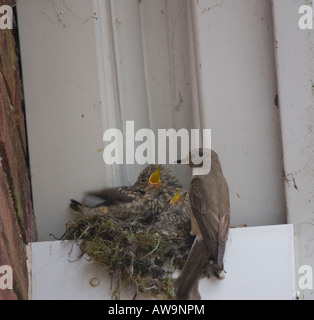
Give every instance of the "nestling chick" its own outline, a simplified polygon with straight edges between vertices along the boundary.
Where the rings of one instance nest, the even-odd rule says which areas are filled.
[[[168,235],[172,237],[177,237],[181,235],[185,228],[190,228],[190,214],[191,210],[190,205],[188,194],[185,190],[180,190],[180,188],[170,202],[165,206],[165,207],[160,214],[155,215],[152,224],[152,228],[157,231],[161,232]]]

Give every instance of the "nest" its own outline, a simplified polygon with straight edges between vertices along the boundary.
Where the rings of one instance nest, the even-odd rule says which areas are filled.
[[[183,226],[181,237],[172,237],[162,232],[155,230],[153,226],[137,222],[129,223],[123,222],[107,216],[94,216],[90,217],[82,216],[75,221],[67,224],[65,234],[61,239],[76,240],[82,252],[87,254],[97,264],[102,266],[106,269],[118,280],[116,288],[112,291],[112,298],[119,299],[121,288],[128,288],[133,285],[136,289],[136,293],[140,292],[145,295],[152,296],[158,299],[175,299],[175,294],[172,275],[174,271],[182,269],[185,262],[194,239],[190,234],[190,222]]]

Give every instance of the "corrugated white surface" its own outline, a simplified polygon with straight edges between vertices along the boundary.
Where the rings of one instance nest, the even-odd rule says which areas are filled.
[[[284,225],[280,226],[231,229],[225,255],[225,268],[227,272],[226,280],[204,279],[200,282],[200,292],[203,300],[218,299],[234,299],[238,300],[245,299],[285,299],[290,300],[294,298],[294,253],[293,230],[292,225]],[[79,260],[75,261],[81,252],[72,241],[61,242],[57,241],[32,243],[32,295],[34,300],[57,299],[111,299],[111,280],[107,272],[103,269],[94,265],[84,257]],[[123,291],[120,299],[133,299],[134,291],[127,292]],[[93,288],[89,282],[95,278],[99,281],[99,286]],[[143,299],[144,297],[140,295],[136,299]]]
[[[87,1],[83,0],[24,0],[18,2],[18,9],[27,121],[35,212],[40,240],[50,240],[49,234],[61,235],[64,223],[70,218],[67,207],[70,198],[81,199],[84,191],[101,187],[133,183],[142,166],[136,165],[114,167],[105,165],[102,158],[103,134],[107,128],[125,128],[125,120],[135,120],[135,130],[142,128],[160,129],[201,128],[212,129],[213,146],[219,154],[230,189],[233,224],[266,225],[285,222],[285,204],[283,192],[280,133],[277,108],[274,104],[275,92],[275,72],[270,4],[268,0],[202,0],[196,1],[174,0],[102,0]],[[191,170],[182,166],[171,166],[187,188]]]
[[[226,178],[229,183],[232,209],[231,221],[235,224],[245,223],[252,225],[276,224],[285,222],[286,214],[283,180],[281,134],[278,108],[274,103],[276,92],[275,62],[273,46],[273,27],[270,1],[258,0],[200,0],[191,2],[194,24],[196,61],[200,99],[202,126],[212,129],[212,146],[219,154]]]
[[[103,129],[102,110],[104,101],[101,101],[98,83],[94,28],[95,23],[92,2],[72,0],[68,1],[49,1],[27,0],[18,2],[18,15],[20,26],[20,39],[24,84],[28,138],[30,157],[34,208],[38,230],[39,240],[50,239],[49,234],[61,235],[64,223],[70,219],[67,207],[71,198],[81,198],[83,191],[101,187],[110,182],[110,174],[105,173],[107,168],[103,164],[102,153],[97,150],[103,147],[102,136]]]
[[[301,0],[290,1],[278,0],[273,0],[278,82],[281,122],[283,138],[285,177],[285,183],[287,199],[288,221],[294,224],[296,237],[296,265],[297,271],[301,265],[310,265],[313,269],[314,265],[313,235],[314,231],[314,149],[314,133],[313,129],[314,119],[314,30],[300,30],[298,23],[300,18],[299,9],[306,2]],[[314,299],[314,290],[304,290],[300,295],[306,299]]]

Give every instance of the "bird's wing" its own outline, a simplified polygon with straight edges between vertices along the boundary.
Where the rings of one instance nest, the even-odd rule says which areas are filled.
[[[215,187],[211,188],[211,184],[214,184],[214,181],[206,181],[206,183],[199,177],[196,176],[192,178],[190,188],[190,199],[192,211],[195,218],[197,222],[203,239],[206,244],[211,250],[213,254],[217,251],[217,244],[219,228],[219,215],[217,191]]]
[[[129,189],[131,187],[118,187],[120,188],[110,189],[105,189],[98,191],[91,192],[87,192],[88,195],[94,196],[104,200],[101,204],[103,206],[107,206],[122,203],[131,202],[134,200],[136,192]]]
[[[219,229],[218,234],[219,234],[218,239],[218,245],[217,262],[218,265],[222,270],[223,266],[223,258],[224,256],[226,243],[228,239],[228,236],[230,224],[230,214],[229,209],[228,211],[220,213]]]

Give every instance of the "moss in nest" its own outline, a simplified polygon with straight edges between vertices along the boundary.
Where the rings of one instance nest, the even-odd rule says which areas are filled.
[[[67,224],[66,232],[62,239],[71,239],[80,240],[79,245],[82,251],[92,258],[96,264],[103,266],[105,268],[118,279],[118,287],[112,292],[113,298],[119,298],[119,294],[122,288],[126,288],[131,285],[135,286],[138,292],[158,298],[167,299],[174,299],[174,291],[172,275],[174,270],[181,269],[188,255],[193,239],[189,234],[190,226],[188,222],[183,230],[181,238],[172,237],[157,230],[150,226],[137,222],[132,224],[121,222],[107,216],[99,216],[87,217],[83,216],[75,221]]]

